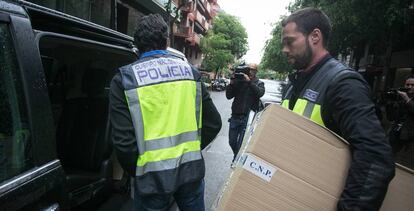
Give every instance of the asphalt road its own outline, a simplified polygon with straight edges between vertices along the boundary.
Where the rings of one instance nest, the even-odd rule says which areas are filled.
[[[229,126],[228,121],[231,115],[231,106],[232,100],[227,100],[224,91],[220,92],[211,91],[210,95],[220,114],[222,119],[222,127],[216,139],[203,151],[203,155],[205,160],[206,165],[205,188],[205,201],[206,211],[213,210],[214,205],[213,204],[216,199],[220,194],[222,190],[223,185],[229,175],[231,170],[230,166],[233,156],[232,151],[228,143],[228,130]]]

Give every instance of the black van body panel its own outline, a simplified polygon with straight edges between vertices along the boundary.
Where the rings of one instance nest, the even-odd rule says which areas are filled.
[[[6,182],[0,186],[0,210],[17,210],[22,208],[31,210],[42,209],[42,207],[47,207],[56,203],[57,202],[61,202],[59,208],[63,210],[67,210],[67,198],[64,192],[64,188],[65,179],[63,170],[58,160],[54,160],[41,167],[33,169]],[[31,203],[39,201],[43,198],[43,202],[36,204]],[[32,204],[31,208],[26,206]]]
[[[48,63],[43,63],[45,58],[42,46],[39,47],[41,37],[54,37],[74,41],[87,45],[94,45],[116,51],[122,51],[120,58],[124,61],[123,56],[131,54],[132,60],[137,56],[133,44],[133,38],[129,36],[96,24],[53,10],[28,2],[20,0],[0,0],[0,22],[8,27],[16,56],[18,69],[16,73],[21,78],[24,97],[23,101],[27,107],[28,126],[30,130],[30,149],[35,166],[14,177],[0,182],[0,210],[70,210],[74,193],[70,189],[70,185],[83,180],[82,176],[86,177],[89,175],[76,172],[72,176],[70,170],[58,153],[57,148],[61,139],[57,138],[58,127],[54,118],[54,104],[49,92],[51,85],[46,80]],[[104,178],[109,181],[102,187],[107,188],[106,184],[112,184],[112,168],[100,168],[108,171],[101,174],[110,175]],[[91,189],[91,195],[88,202],[98,198],[100,190]],[[80,187],[90,187],[102,180],[100,180],[84,184]],[[112,166],[111,160],[107,159],[104,164]],[[71,176],[75,178],[71,182]],[[108,129],[106,136],[109,136]],[[72,146],[74,142],[69,142]],[[118,64],[114,62],[110,64]]]
[[[56,149],[54,136],[55,132],[47,89],[44,73],[37,46],[35,43],[35,38],[31,27],[30,22],[27,18],[17,17],[11,14],[11,26],[18,62],[23,80],[23,85],[28,107],[30,126],[32,132],[33,148],[35,156],[34,158],[37,165],[41,165],[57,157],[55,150]],[[46,130],[43,128],[49,128]]]

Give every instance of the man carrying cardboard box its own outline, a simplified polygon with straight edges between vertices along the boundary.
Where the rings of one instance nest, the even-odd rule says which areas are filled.
[[[281,23],[283,28],[282,35],[283,52],[287,57],[289,62],[297,71],[291,75],[289,84],[283,96],[282,106],[308,118],[319,124],[328,128],[340,135],[350,143],[352,160],[345,186],[337,206],[337,210],[379,210],[390,182],[394,175],[394,165],[391,148],[388,142],[385,138],[385,134],[375,113],[375,107],[369,96],[370,91],[366,82],[360,74],[345,66],[331,56],[326,48],[328,43],[331,30],[330,20],[321,10],[312,8],[305,8],[292,14]]]

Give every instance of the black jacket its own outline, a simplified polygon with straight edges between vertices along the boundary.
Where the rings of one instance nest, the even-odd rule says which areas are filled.
[[[411,99],[413,99],[408,102],[403,102],[400,106],[403,111],[404,117],[402,123],[403,121],[403,126],[401,130],[400,139],[413,142],[414,140],[414,94],[410,94],[408,95]]]
[[[369,211],[379,210],[386,193],[388,185],[394,175],[395,168],[391,148],[385,137],[384,131],[375,113],[375,107],[370,97],[370,90],[367,83],[359,73],[349,70],[347,74],[342,74],[330,82],[321,110],[324,123],[327,127],[338,134],[350,143],[351,155],[351,164],[346,181],[346,184],[338,203],[338,210],[352,210]],[[294,76],[293,86],[300,87],[304,87],[306,83],[323,64],[332,57],[328,56],[323,59],[308,72],[301,72]],[[295,96],[298,96],[301,88],[292,90],[296,91]]]
[[[138,153],[138,149],[136,141],[134,129],[125,96],[120,73],[117,73],[114,77],[111,82],[109,98],[109,102],[110,120],[112,128],[112,140],[117,157],[124,170],[134,177]],[[203,150],[216,136],[220,130],[222,124],[220,115],[212,101],[212,100],[203,83],[201,83],[202,87],[202,118],[201,141],[201,146]],[[193,73],[197,81],[200,81],[201,77],[200,73],[193,67]]]
[[[259,102],[260,98],[264,95],[265,90],[264,83],[256,78],[254,80],[247,82],[236,82],[227,86],[226,89],[226,95],[227,99],[232,99],[234,96],[234,100],[232,104],[232,115],[240,116],[249,114],[250,110],[258,111],[259,106]]]

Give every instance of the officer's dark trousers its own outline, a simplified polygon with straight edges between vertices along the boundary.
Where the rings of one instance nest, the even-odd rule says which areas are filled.
[[[232,116],[229,120],[229,144],[233,152],[233,160],[234,162],[236,156],[240,149],[243,139],[248,119],[248,115],[244,116]]]
[[[178,188],[176,192],[172,194],[156,195],[140,196],[135,190],[134,199],[134,205],[135,211],[168,211],[172,201],[174,198],[180,211],[205,211],[204,198],[204,178],[202,180],[192,183],[185,184]]]

